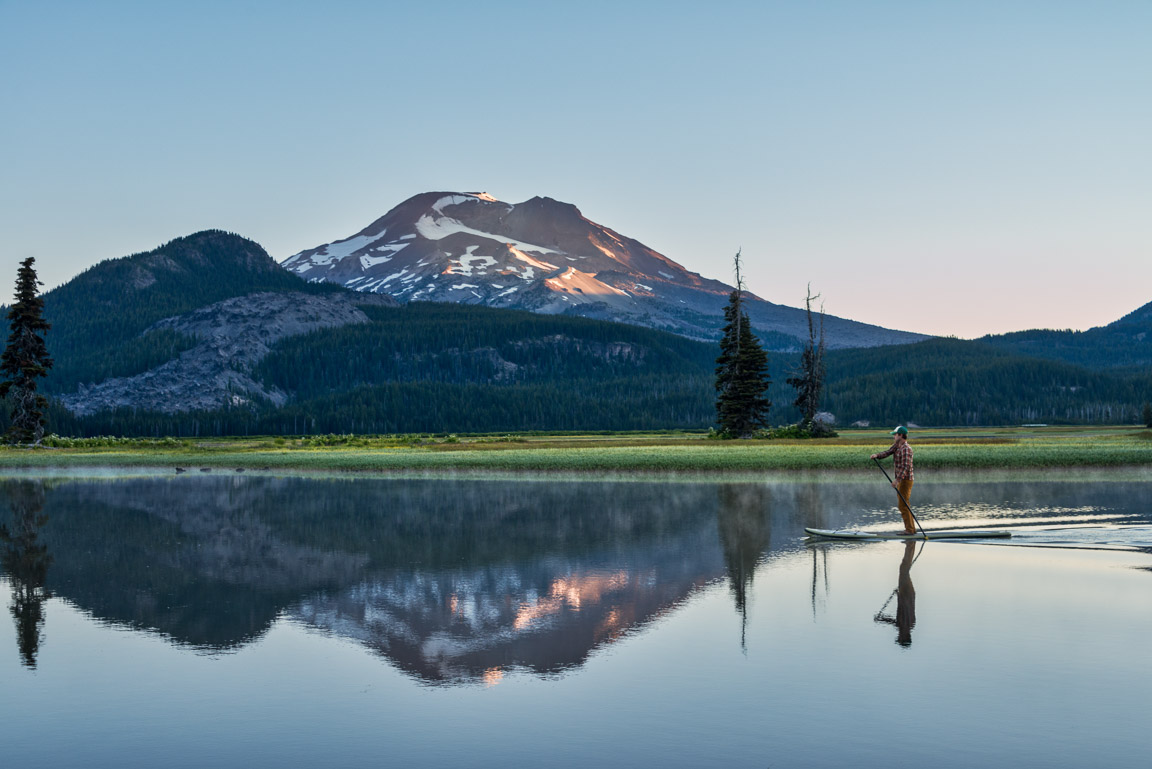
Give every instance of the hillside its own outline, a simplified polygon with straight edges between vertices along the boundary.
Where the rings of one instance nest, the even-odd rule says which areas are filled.
[[[235,234],[211,230],[176,239],[148,252],[100,262],[63,285],[44,294],[44,314],[51,324],[50,349],[56,363],[44,385],[45,391],[61,394],[75,390],[82,383],[100,382],[110,377],[136,375],[163,363],[196,343],[171,329],[149,329],[160,320],[185,313],[224,299],[264,291],[300,291],[313,294],[332,293],[336,286],[311,286],[281,268],[259,244]]]
[[[704,429],[713,423],[714,345],[637,327],[578,318],[434,303],[414,303],[398,307],[359,307],[366,321],[283,338],[268,345],[267,353],[247,371],[265,390],[282,394],[281,402],[254,402],[234,407],[167,413],[128,408],[107,410],[81,418],[57,409],[52,428],[62,433],[151,435],[454,432],[508,432],[534,430]],[[962,425],[1045,423],[1133,423],[1152,392],[1152,374],[1094,370],[1072,364],[1025,357],[978,342],[940,339],[909,345],[828,352],[825,407],[845,426],[861,419],[877,424]],[[771,354],[773,424],[795,422],[794,393],[784,382],[798,361],[795,354]]]
[[[984,337],[981,341],[996,348],[1031,357],[1066,362],[1098,369],[1128,368],[1133,370],[1152,367],[1152,302],[1110,324],[1080,332],[1068,330],[1034,330]]]
[[[119,408],[171,413],[268,404],[281,407],[288,400],[284,392],[252,378],[252,370],[279,340],[313,331],[369,322],[360,305],[387,303],[387,297],[364,297],[345,292],[314,294],[298,291],[252,293],[227,299],[179,316],[162,320],[150,327],[147,333],[187,340],[188,347],[170,359],[140,374],[108,378],[96,383],[79,386],[76,392],[58,395],[59,402],[73,413],[81,416]]]
[[[384,432],[694,428],[708,425],[712,412],[712,345],[649,329],[588,319],[432,303],[414,303],[397,308],[359,305],[367,320],[275,340],[264,356],[247,371],[265,391],[283,394],[277,402],[250,402],[213,410],[134,409],[124,405],[81,417],[63,411],[53,414],[58,430],[86,434],[225,433]]]
[[[1026,356],[979,341],[937,339],[909,345],[863,350],[832,351],[827,358],[828,384],[825,407],[847,424],[861,419],[882,424],[910,422],[923,425],[996,425],[1030,423],[1136,423],[1142,403],[1152,399],[1152,371],[1145,367],[1136,371],[1106,370],[1059,361]]]

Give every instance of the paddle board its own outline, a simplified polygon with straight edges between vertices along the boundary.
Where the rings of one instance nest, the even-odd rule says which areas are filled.
[[[865,540],[888,540],[953,539],[1006,538],[1011,536],[1011,532],[1003,530],[988,530],[984,529],[964,530],[928,530],[925,535],[919,532],[909,535],[898,533],[889,534],[885,533],[843,529],[830,530],[805,527],[805,531],[813,536],[836,539]]]

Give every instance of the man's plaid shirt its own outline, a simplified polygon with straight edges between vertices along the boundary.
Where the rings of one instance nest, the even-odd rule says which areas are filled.
[[[887,450],[877,455],[880,459],[894,455],[894,473],[896,481],[914,480],[913,471],[913,452],[907,441],[896,442]]]

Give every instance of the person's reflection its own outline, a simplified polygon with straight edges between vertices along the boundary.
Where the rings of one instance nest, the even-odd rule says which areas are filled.
[[[46,546],[38,540],[40,530],[47,521],[47,515],[41,515],[45,494],[43,484],[37,481],[17,481],[6,485],[13,516],[11,526],[0,523],[0,565],[11,581],[12,595],[11,612],[16,624],[18,644],[23,664],[30,668],[36,668],[36,659],[42,639],[41,631],[44,621],[44,602],[52,596],[45,588],[46,575],[51,559]]]
[[[905,647],[910,646],[912,641],[911,633],[916,621],[915,608],[916,596],[915,591],[911,578],[911,570],[914,559],[914,551],[916,546],[913,541],[906,541],[904,553],[899,569],[898,584],[894,594],[897,600],[895,617],[882,614],[888,603],[877,614],[874,619],[878,622],[893,624],[897,627],[897,634],[896,643]]]
[[[718,487],[718,529],[731,591],[742,620],[742,642],[747,620],[747,592],[752,582],[754,571],[762,556],[769,550],[771,538],[768,516],[771,504],[770,490],[761,486],[723,484]]]

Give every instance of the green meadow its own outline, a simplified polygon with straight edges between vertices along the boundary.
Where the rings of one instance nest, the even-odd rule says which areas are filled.
[[[286,471],[587,473],[634,474],[731,474],[745,476],[774,471],[831,470],[877,470],[868,457],[891,443],[885,430],[848,430],[835,439],[717,441],[700,432],[489,435],[307,436],[287,439],[266,437],[198,440],[89,438],[85,439],[49,438],[43,448],[0,448],[0,469],[132,468],[211,469]],[[912,436],[917,470],[1011,469],[1152,467],[1152,431],[1129,427],[1036,427],[915,430]]]

